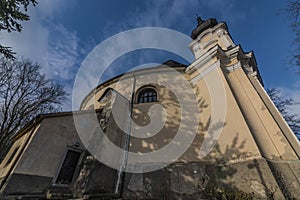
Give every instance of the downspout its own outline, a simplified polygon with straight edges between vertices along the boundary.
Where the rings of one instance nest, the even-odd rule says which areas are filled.
[[[132,73],[133,77],[132,92],[131,97],[131,101],[129,101],[130,105],[128,116],[128,132],[127,132],[125,141],[124,146],[124,157],[122,165],[121,164],[120,169],[118,172],[118,176],[115,190],[115,194],[117,194],[120,198],[123,191],[124,182],[125,176],[125,172],[124,172],[127,166],[128,156],[129,147],[130,141],[131,130],[132,126],[133,108],[134,103],[136,82],[136,78],[134,73]]]

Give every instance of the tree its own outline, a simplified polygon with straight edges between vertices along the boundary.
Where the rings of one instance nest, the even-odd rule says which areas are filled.
[[[292,64],[295,64],[298,68],[297,72],[298,71],[300,74],[300,23],[299,19],[300,13],[300,0],[296,0],[292,1],[289,1],[287,5],[286,11],[291,21],[291,23],[290,24],[292,29],[295,34],[295,40],[296,50],[292,57],[291,62],[292,60]]]
[[[37,64],[33,64],[30,60],[24,60],[18,61],[9,59],[2,57],[0,60],[0,153],[5,153],[8,149],[11,142],[9,138],[28,122],[39,114],[43,113],[47,113],[59,110],[61,104],[66,97],[66,93],[61,85],[53,82],[52,80],[47,79],[44,75],[39,72],[41,67]],[[0,157],[4,155],[0,155]]]
[[[37,0],[0,0],[0,30],[4,30],[8,32],[14,31],[18,31],[19,33],[22,29],[22,25],[19,23],[22,21],[26,21],[30,19],[28,15],[26,14],[28,6],[31,4],[34,6],[37,4]],[[0,53],[6,57],[6,58],[15,59],[14,54],[15,54],[11,49],[10,47],[5,47],[0,44]]]
[[[280,94],[280,90],[273,88],[270,89],[267,89],[267,92],[274,103],[283,117],[286,121],[290,127],[299,139],[300,139],[300,117],[296,114],[292,114],[291,112],[292,108],[290,108],[294,105],[299,104],[296,102],[291,98],[286,98],[281,96]]]

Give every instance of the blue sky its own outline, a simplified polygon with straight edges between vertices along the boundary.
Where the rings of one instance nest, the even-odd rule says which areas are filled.
[[[244,51],[254,51],[260,72],[266,87],[277,87],[283,89],[283,94],[294,98],[300,102],[300,74],[295,74],[295,67],[288,65],[288,58],[291,54],[293,49],[293,34],[289,26],[289,22],[282,10],[286,5],[286,1],[263,0],[257,1],[223,0],[200,1],[194,0],[161,0],[151,1],[131,0],[121,1],[117,0],[101,1],[93,0],[87,1],[75,0],[71,1],[51,0],[40,1],[37,6],[29,9],[31,20],[23,23],[23,31],[19,33],[1,33],[0,39],[1,43],[13,47],[20,57],[29,58],[43,66],[43,71],[49,77],[65,85],[67,91],[71,93],[74,79],[82,61],[93,48],[104,40],[120,32],[134,28],[150,26],[169,28],[188,35],[196,25],[196,13],[204,19],[213,17],[220,21],[226,21],[231,35],[235,43],[241,45]],[[113,64],[107,74],[107,78],[126,71],[132,67],[149,62],[161,63],[169,59],[179,59],[174,55],[161,51],[146,50],[137,51],[121,57]],[[64,110],[70,110],[70,102],[64,106]],[[300,113],[300,105],[293,110]]]

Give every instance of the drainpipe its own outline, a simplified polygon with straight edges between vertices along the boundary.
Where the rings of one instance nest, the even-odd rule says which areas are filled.
[[[123,191],[123,187],[125,176],[125,172],[124,172],[127,166],[128,156],[129,147],[130,141],[131,130],[132,124],[133,110],[134,100],[135,96],[136,78],[134,73],[132,73],[133,77],[132,92],[130,101],[127,100],[130,105],[129,109],[128,118],[128,130],[126,136],[124,147],[124,157],[123,162],[118,173],[118,176],[115,190],[115,194],[117,194],[120,198]],[[118,93],[120,95],[123,97],[122,95]]]

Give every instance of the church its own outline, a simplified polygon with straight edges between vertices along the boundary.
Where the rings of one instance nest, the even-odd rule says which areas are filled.
[[[300,195],[300,143],[281,115],[265,91],[253,52],[244,52],[241,46],[234,43],[228,30],[227,24],[211,18],[204,21],[199,17],[197,26],[192,32],[189,47],[195,58],[193,62],[187,65],[171,60],[151,68],[139,69],[113,78],[99,85],[84,98],[79,111],[44,114],[37,117],[19,131],[14,137],[14,144],[0,165],[0,199],[221,199],[297,199]]]

